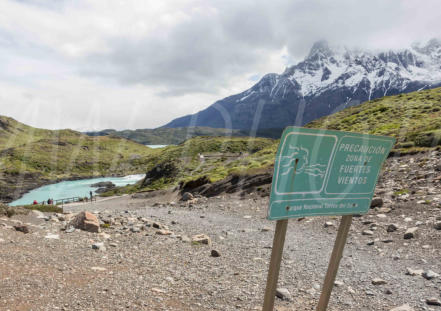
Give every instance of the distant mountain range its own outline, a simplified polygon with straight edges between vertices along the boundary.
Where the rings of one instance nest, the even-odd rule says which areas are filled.
[[[91,136],[103,136],[110,135],[125,138],[146,145],[174,145],[179,144],[190,138],[202,136],[219,136],[226,137],[231,136],[238,137],[249,136],[249,132],[245,130],[233,129],[202,127],[179,127],[177,128],[168,128],[146,129],[126,130],[118,131],[110,129],[94,132],[85,132],[84,134]],[[264,129],[257,132],[255,136],[271,138],[279,138],[281,133],[281,129]]]
[[[204,110],[192,115],[188,115],[174,120],[164,126],[164,128],[177,128],[193,126],[238,129],[249,131],[283,128],[289,125],[303,125],[322,116],[326,116],[350,106],[358,105],[365,101],[389,95],[404,93],[441,86],[441,41],[433,39],[423,45],[417,45],[398,51],[373,52],[337,47],[330,47],[326,41],[320,41],[314,44],[306,58],[301,62],[288,68],[281,74],[267,74],[251,88],[239,94],[233,95],[218,101]]]

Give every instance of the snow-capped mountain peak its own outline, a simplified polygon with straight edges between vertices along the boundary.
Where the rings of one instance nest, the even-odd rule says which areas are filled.
[[[208,108],[192,116],[188,116],[177,119],[166,125],[166,127],[179,127],[193,124],[198,126],[221,127],[232,127],[238,129],[249,129],[282,128],[288,125],[301,125],[310,121],[364,101],[388,95],[392,95],[441,86],[441,40],[433,39],[424,44],[416,44],[401,50],[379,51],[370,51],[331,45],[322,40],[315,43],[304,60],[295,65],[289,67],[281,74],[267,74],[251,88],[243,92],[218,101]]]
[[[320,41],[314,44],[306,58],[300,63],[285,70],[283,76],[292,81],[296,81],[301,87],[302,96],[316,95],[333,88],[344,86],[352,88],[354,92],[360,87],[365,87],[368,81],[369,95],[373,93],[374,89],[381,88],[386,96],[391,87],[397,89],[404,90],[408,84],[414,81],[424,82],[428,85],[441,82],[440,62],[441,58],[441,41],[433,39],[423,46],[417,46],[401,51],[387,51],[376,53],[345,48],[330,48],[326,41]]]

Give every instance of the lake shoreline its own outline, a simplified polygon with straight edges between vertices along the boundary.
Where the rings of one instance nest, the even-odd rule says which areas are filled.
[[[91,179],[98,178],[108,178],[123,177],[131,175],[144,174],[144,172],[135,172],[128,174],[123,174],[101,175],[75,176],[68,177],[64,178],[50,179],[40,179],[40,178],[28,180],[23,180],[22,182],[27,184],[22,187],[16,190],[11,194],[11,199],[5,200],[0,200],[0,203],[9,204],[17,200],[21,199],[25,195],[36,189],[41,187],[55,184],[66,181],[74,181]]]

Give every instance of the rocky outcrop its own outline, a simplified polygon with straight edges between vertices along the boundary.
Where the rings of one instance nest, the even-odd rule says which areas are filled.
[[[28,172],[16,173],[2,172],[4,173],[0,173],[0,202],[10,202],[19,198],[24,194],[31,190],[50,183],[48,179],[42,177],[42,173],[32,173]]]
[[[106,182],[99,182],[91,185],[91,187],[98,187],[97,191],[96,189],[95,192],[95,193],[99,194],[104,193],[111,190],[116,187],[116,185],[109,181],[104,181]]]
[[[181,191],[181,193],[190,192],[194,190],[195,189],[207,184],[211,183],[210,179],[206,176],[201,176],[203,177],[197,178],[198,179],[188,181],[184,183],[181,183],[180,187]]]
[[[269,173],[261,173],[263,174],[251,175],[231,175],[224,179],[214,183],[208,183],[200,186],[190,191],[195,194],[199,194],[208,197],[216,196],[225,193],[234,193],[242,191],[243,193],[258,192],[263,196],[269,195],[269,190],[272,179],[272,175]]]
[[[147,172],[146,176],[142,183],[142,187],[146,187],[153,183],[153,182],[158,180],[162,178],[169,179],[174,179],[178,173],[179,170],[177,164],[171,161],[166,161],[157,165]]]
[[[113,182],[107,181],[103,181],[105,182],[100,182],[92,184],[91,187],[104,188],[111,188],[115,187],[115,184],[111,183]]]

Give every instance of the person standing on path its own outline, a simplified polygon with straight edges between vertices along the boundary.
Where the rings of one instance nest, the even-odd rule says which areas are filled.
[[[92,203],[93,194],[91,190],[90,193],[90,200]]]

